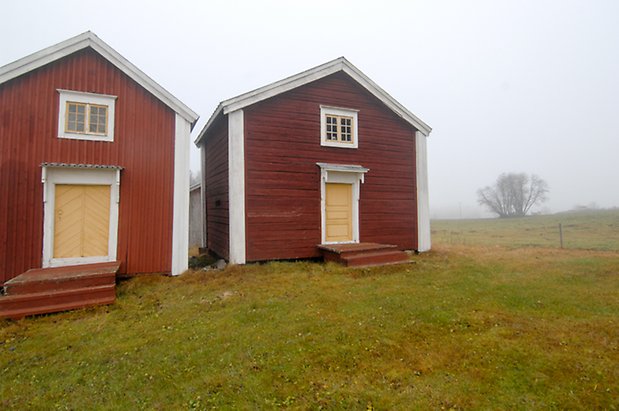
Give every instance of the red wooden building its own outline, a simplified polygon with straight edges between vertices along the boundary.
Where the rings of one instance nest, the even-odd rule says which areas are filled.
[[[312,258],[322,255],[318,246],[365,243],[389,244],[400,250],[430,250],[430,236],[427,181],[426,139],[432,129],[414,115],[344,58],[339,58],[320,66],[220,103],[195,141],[201,149],[203,177],[204,237],[210,250],[234,263],[278,259]]]
[[[190,132],[198,117],[194,112],[92,33],[87,32],[0,68],[0,284],[30,269],[119,261],[121,273],[180,273],[187,269]]]

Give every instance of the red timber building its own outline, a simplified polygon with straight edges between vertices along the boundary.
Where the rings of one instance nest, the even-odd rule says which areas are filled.
[[[430,250],[430,234],[427,180],[426,139],[431,129],[343,57],[296,75],[220,103],[195,141],[202,153],[204,226],[205,245],[213,252],[235,263],[279,259],[313,258],[321,256],[321,249],[339,245],[388,244],[399,250]]]
[[[180,273],[187,269],[190,132],[199,116],[92,33],[87,32],[0,68],[0,284],[30,269],[119,262],[119,273]]]

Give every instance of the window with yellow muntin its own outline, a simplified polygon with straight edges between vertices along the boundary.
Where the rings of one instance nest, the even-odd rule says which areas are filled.
[[[104,105],[92,104],[69,101],[66,104],[66,114],[65,131],[73,133],[103,135],[107,135],[108,113],[108,107]]]
[[[320,143],[322,146],[354,149],[358,147],[358,114],[359,110],[347,108],[333,107],[324,105],[320,105],[320,120],[321,128]]]
[[[326,141],[332,141],[353,144],[353,117],[346,116],[326,115]]]

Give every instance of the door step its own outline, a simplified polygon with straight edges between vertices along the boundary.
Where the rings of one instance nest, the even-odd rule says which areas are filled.
[[[372,243],[358,243],[356,244],[339,244],[319,245],[318,247],[325,261],[330,261],[339,263],[348,267],[360,267],[377,266],[410,262],[408,254],[403,251],[397,249],[395,245]]]
[[[17,319],[32,315],[63,311],[103,304],[112,304],[115,300],[115,293],[116,275],[120,266],[119,262],[105,263],[37,269],[30,270],[4,283],[5,296],[0,297],[0,318],[8,318]]]
[[[86,307],[105,304],[112,304],[115,300],[115,284],[66,290],[58,290],[50,292],[44,292],[15,295],[7,295],[0,298],[0,316],[5,318],[20,319],[26,316],[71,310]]]

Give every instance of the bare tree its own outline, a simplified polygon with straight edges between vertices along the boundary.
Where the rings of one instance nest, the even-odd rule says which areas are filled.
[[[498,214],[500,218],[525,216],[533,205],[541,203],[545,201],[548,190],[548,186],[546,182],[536,175],[529,176],[524,173],[503,173],[498,177],[494,186],[488,186],[478,190],[478,200],[479,204],[485,206],[492,212]]]

